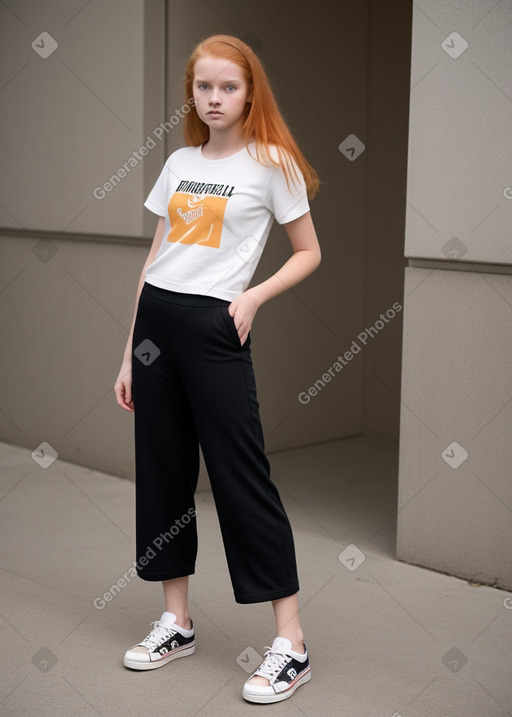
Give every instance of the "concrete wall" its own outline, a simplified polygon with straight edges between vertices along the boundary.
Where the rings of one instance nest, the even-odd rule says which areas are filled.
[[[366,330],[403,294],[403,214],[408,81],[409,5],[402,0],[394,3],[395,17],[375,3],[321,1],[313,15],[306,0],[278,5],[271,0],[255,3],[150,0],[114,0],[80,7],[54,0],[42,4],[29,0],[14,7],[0,6],[2,41],[1,83],[4,106],[0,144],[3,160],[1,223],[0,318],[5,347],[1,383],[0,439],[32,448],[47,440],[63,458],[133,479],[133,418],[116,406],[113,389],[132,316],[135,290],[157,219],[142,205],[167,156],[183,142],[179,125],[163,135],[158,125],[174,116],[182,104],[182,72],[193,45],[208,33],[230,32],[246,38],[263,59],[283,111],[302,147],[324,183],[311,207],[323,252],[323,265],[310,279],[261,308],[253,329],[253,355],[268,451],[369,432],[397,438],[401,313],[376,336],[366,340]],[[284,228],[275,225],[253,282],[264,280],[286,260],[291,250]],[[361,349],[338,375],[306,405],[298,400],[355,341]],[[112,188],[103,186],[150,138],[155,144]],[[352,162],[337,147],[352,133],[368,148]],[[59,46],[44,60],[52,41],[41,32],[49,33]]]
[[[509,71],[512,60],[512,4],[503,2],[490,7],[484,2],[430,2],[414,5],[413,25],[405,256],[410,266],[405,270],[403,364],[401,397],[397,558],[507,589],[512,588],[512,501],[511,466],[512,373],[510,368],[512,285],[510,134],[512,111]]]
[[[114,0],[89,6],[53,0],[42,3],[30,0],[13,5],[13,11],[5,4],[1,9],[2,44],[1,48],[2,126],[0,141],[3,180],[0,225],[7,229],[85,235],[134,237],[150,236],[151,228],[144,222],[145,212],[136,198],[144,194],[154,173],[165,159],[165,141],[159,140],[146,157],[133,158],[133,152],[139,150],[146,137],[164,118],[164,64],[165,52],[164,3],[135,0]],[[95,192],[131,158],[133,162],[114,188]]]
[[[147,255],[154,226],[141,204],[166,156],[164,138],[144,157],[134,155],[164,118],[165,3],[118,0],[83,5],[55,0],[41,3],[31,0],[11,6],[0,6],[2,122],[0,136],[2,171],[0,294],[0,324],[3,336],[0,439],[33,449],[43,441],[50,443],[62,458],[127,477],[133,476],[132,418],[116,406],[113,387],[128,334],[138,275]],[[118,174],[115,187],[96,198],[95,193],[114,174]],[[129,171],[118,171],[133,158]]]
[[[363,386],[363,434],[394,438],[398,436],[400,415],[400,396],[401,356],[403,313],[401,309],[393,315],[395,301],[402,307],[405,259],[404,252],[406,191],[407,187],[407,163],[412,4],[407,0],[390,3],[373,0],[370,5],[368,29],[367,128],[365,211],[366,222],[364,260],[364,324],[361,332],[365,339]]]

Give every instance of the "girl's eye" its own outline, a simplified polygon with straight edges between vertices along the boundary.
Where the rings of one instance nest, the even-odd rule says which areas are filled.
[[[200,90],[206,89],[210,86],[206,83],[201,83],[197,85]],[[237,88],[237,86],[233,85],[228,85],[227,87],[226,85],[226,90],[230,91],[235,91]]]

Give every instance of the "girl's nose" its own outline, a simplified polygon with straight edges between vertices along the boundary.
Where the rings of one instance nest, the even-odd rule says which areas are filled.
[[[220,97],[219,90],[214,88],[211,92],[210,97],[209,99],[210,103],[217,103],[220,101]]]

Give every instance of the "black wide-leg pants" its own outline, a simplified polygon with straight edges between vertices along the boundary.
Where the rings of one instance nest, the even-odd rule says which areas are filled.
[[[200,445],[203,453],[218,517],[235,600],[239,603],[262,602],[292,595],[299,590],[295,551],[292,530],[277,489],[270,477],[270,465],[266,457],[250,349],[250,335],[242,347],[233,319],[228,312],[229,301],[209,296],[173,292],[145,282],[140,295],[134,328],[132,363],[132,395],[134,403],[136,486],[136,571],[143,580],[158,581],[194,574],[198,545],[194,496],[198,478]]]

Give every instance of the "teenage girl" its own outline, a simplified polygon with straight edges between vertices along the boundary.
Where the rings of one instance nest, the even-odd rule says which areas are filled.
[[[153,243],[139,280],[133,320],[115,390],[117,404],[134,415],[136,483],[136,571],[143,580],[163,582],[166,610],[149,635],[126,652],[123,665],[133,669],[154,669],[195,651],[195,634],[188,610],[188,576],[194,573],[197,552],[196,511],[194,501],[201,446],[217,512],[236,603],[273,602],[277,635],[259,667],[243,685],[242,697],[252,702],[274,702],[287,698],[311,677],[307,647],[299,620],[297,567],[292,531],[266,458],[250,349],[252,325],[259,306],[309,276],[320,263],[321,254],[308,203],[318,190],[319,177],[303,156],[280,113],[261,62],[247,44],[228,34],[207,37],[193,51],[185,72],[186,103],[191,108],[183,120],[186,146],[171,154],[144,205],[159,216]],[[294,253],[273,276],[248,289],[274,219],[286,229]]]

